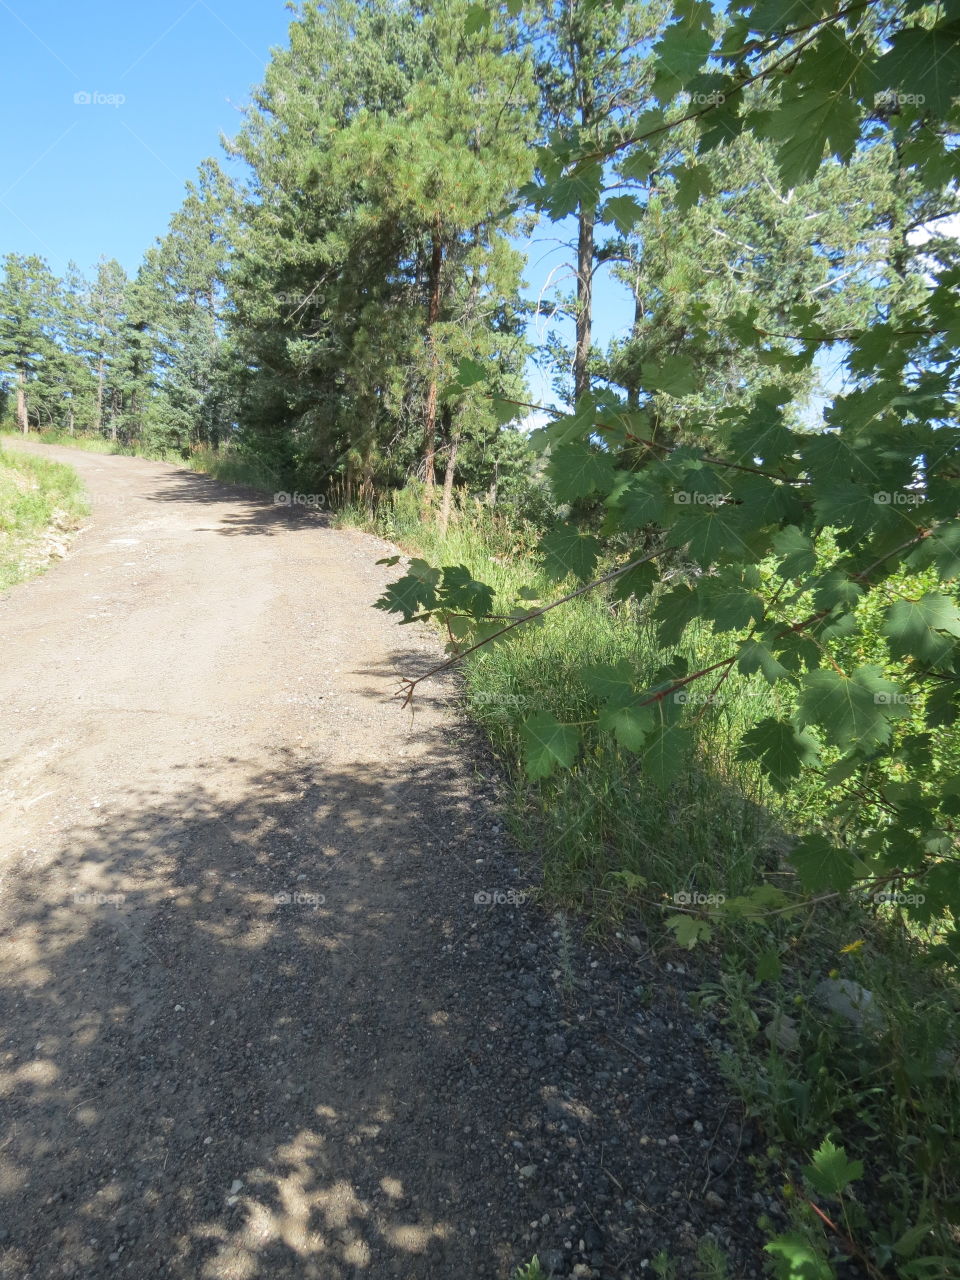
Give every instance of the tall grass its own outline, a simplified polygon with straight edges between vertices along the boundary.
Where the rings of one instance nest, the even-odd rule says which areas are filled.
[[[5,589],[40,572],[47,561],[44,544],[46,538],[48,548],[61,547],[89,510],[79,478],[71,468],[51,461],[8,452],[0,448],[0,589]]]
[[[642,758],[620,749],[610,737],[589,731],[599,712],[599,701],[584,685],[580,672],[585,665],[626,660],[651,681],[664,659],[649,623],[634,605],[614,601],[608,591],[581,596],[503,642],[481,650],[462,667],[465,699],[472,714],[486,730],[513,784],[516,834],[539,849],[546,893],[560,902],[590,906],[599,913],[622,901],[625,872],[646,878],[651,897],[691,889],[735,895],[756,881],[769,859],[769,825],[760,806],[744,797],[760,786],[756,770],[736,759],[732,745],[758,706],[773,706],[774,696],[763,681],[738,677],[738,696],[720,698],[700,717],[689,771],[668,793],[651,784],[644,772]],[[543,574],[530,553],[537,531],[501,521],[487,508],[463,497],[447,530],[424,518],[418,492],[407,490],[382,501],[373,520],[378,532],[434,563],[461,564],[495,588],[500,601],[513,601],[525,586],[547,602],[561,590]],[[521,726],[529,714],[548,709],[561,721],[586,726],[587,747],[573,771],[531,786],[523,774]],[[700,659],[716,644],[711,637],[695,632],[685,645],[684,657]],[[340,519],[364,524],[362,512],[342,512]]]

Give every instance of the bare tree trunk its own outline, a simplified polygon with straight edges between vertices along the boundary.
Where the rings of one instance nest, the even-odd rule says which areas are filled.
[[[491,508],[496,505],[498,497],[499,463],[495,459],[494,466],[493,475],[488,493],[488,501]]]
[[[23,434],[27,434],[29,429],[26,399],[26,380],[25,373],[22,368],[18,368],[16,378],[16,416],[18,427]]]
[[[433,235],[430,267],[427,327],[427,342],[431,369],[426,401],[424,423],[424,478],[429,496],[435,485],[435,466],[438,387],[436,365],[436,345],[433,330],[440,313],[441,289],[441,275],[443,260],[443,246],[440,223],[438,218]]]
[[[461,436],[461,431],[457,429],[451,433],[445,473],[439,523],[442,532],[448,527],[452,504],[453,491],[455,479],[457,458]]]
[[[71,436],[74,435],[74,413],[72,409],[68,409],[68,432]]]
[[[635,337],[639,332],[643,313],[643,309],[640,294],[641,283],[639,269],[635,278],[634,287],[635,299],[633,327],[631,336]],[[640,388],[639,371],[630,370],[630,381],[627,387],[627,401],[629,409],[635,409],[639,407],[639,394]]]
[[[595,219],[594,212],[581,209],[578,216],[577,297],[576,332],[576,343],[574,363],[574,396],[576,401],[589,390],[588,365],[592,332],[592,294],[594,259]]]

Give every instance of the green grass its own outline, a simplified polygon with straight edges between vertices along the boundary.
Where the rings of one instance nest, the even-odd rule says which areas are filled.
[[[5,589],[42,571],[48,559],[43,546],[62,545],[89,510],[79,477],[72,469],[59,463],[9,452],[0,448],[0,589]]]
[[[923,937],[904,928],[896,916],[840,899],[816,906],[740,919],[711,918],[712,937],[693,957],[704,977],[700,1001],[714,1006],[726,1024],[730,1050],[720,1062],[729,1082],[768,1136],[767,1154],[750,1157],[772,1192],[803,1187],[802,1168],[827,1136],[865,1165],[846,1219],[850,1235],[879,1262],[876,1274],[912,1280],[960,1275],[960,1044],[960,991],[954,977],[931,962]],[[585,664],[626,659],[649,677],[674,653],[659,649],[650,623],[639,609],[598,592],[581,597],[469,658],[461,667],[466,707],[486,731],[510,783],[507,818],[516,838],[541,859],[545,905],[583,908],[598,933],[627,928],[641,916],[656,944],[673,951],[676,943],[666,927],[677,892],[723,893],[729,900],[762,883],[796,893],[796,882],[785,856],[796,833],[815,824],[825,809],[822,789],[808,779],[784,797],[769,792],[755,767],[737,759],[735,748],[744,726],[778,709],[777,694],[760,679],[738,677],[726,683],[716,704],[687,709],[695,740],[683,777],[665,792],[650,782],[637,758],[590,728],[598,706],[577,672]],[[418,493],[402,492],[381,502],[373,518],[359,511],[341,512],[340,520],[368,527],[434,564],[462,564],[511,600],[524,585],[548,602],[563,590],[544,578],[532,553],[537,530],[500,521],[488,509],[463,499],[446,533],[424,517]],[[546,707],[562,721],[585,725],[586,746],[573,770],[533,783],[523,774],[521,726],[526,716]],[[858,1034],[817,1007],[813,989],[827,974],[854,980],[872,991],[880,1022],[875,1034]],[[792,1196],[796,1229],[839,1263],[838,1243],[807,1204],[809,1188]],[[684,640],[683,655],[703,666],[723,656],[711,634],[695,628]],[[796,1043],[777,1048],[765,1034],[770,1022],[785,1015],[792,1020]],[[828,1201],[821,1205],[828,1215],[840,1210]],[[955,740],[942,749],[958,754]]]
[[[28,438],[47,444],[54,444],[99,454],[119,456],[137,456],[168,463],[208,475],[224,483],[244,486],[268,492],[287,488],[272,469],[262,461],[228,446],[216,451],[206,446],[194,446],[185,453],[176,449],[157,447],[141,442],[125,443],[97,435],[75,434],[57,430],[48,430],[32,434]]]

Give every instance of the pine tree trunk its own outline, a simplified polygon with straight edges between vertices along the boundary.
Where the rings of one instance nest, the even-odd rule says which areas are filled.
[[[453,491],[455,479],[457,458],[461,435],[460,430],[451,433],[445,473],[439,523],[441,531],[445,531],[448,527],[452,504]]]
[[[443,246],[440,224],[438,219],[433,235],[430,267],[427,327],[427,342],[431,369],[426,401],[424,421],[424,476],[428,498],[435,485],[435,465],[438,388],[436,364],[436,344],[433,330],[439,318],[441,295],[441,275],[443,260]]]
[[[68,434],[72,436],[74,435],[74,413],[72,409],[68,409]]]
[[[29,429],[26,399],[26,382],[25,371],[18,367],[16,379],[16,416],[18,427],[23,434],[27,434]]]
[[[577,300],[576,329],[576,343],[574,363],[574,396],[576,401],[589,390],[588,363],[591,343],[592,325],[592,298],[595,228],[595,214],[581,208],[578,217]]]
[[[105,369],[104,358],[101,356],[98,362],[97,400],[96,421],[96,429],[98,434],[102,433]]]

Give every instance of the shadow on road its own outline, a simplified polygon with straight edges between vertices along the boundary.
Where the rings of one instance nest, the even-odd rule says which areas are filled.
[[[131,795],[128,808],[69,834],[48,881],[17,879],[2,976],[4,1146],[0,1155],[0,1218],[4,1227],[0,1275],[235,1277],[508,1275],[506,1243],[523,1230],[513,1162],[503,1159],[517,1117],[494,1079],[477,1089],[478,1035],[503,1026],[505,992],[495,993],[484,962],[483,915],[472,899],[485,886],[473,813],[452,776],[424,757],[419,775],[374,771],[322,772],[290,762],[252,776],[243,800],[225,803],[203,789],[184,794],[175,805],[155,804],[148,793]],[[515,907],[509,928],[525,929],[524,911]]]
[[[170,474],[161,487],[142,495],[145,501],[164,503],[197,504],[208,507],[222,505],[235,508],[240,501],[246,505],[242,513],[233,511],[223,517],[223,527],[218,531],[227,537],[242,534],[269,534],[284,530],[331,526],[329,514],[316,506],[296,500],[303,497],[316,499],[319,495],[300,495],[285,493],[288,502],[276,501],[274,495],[243,486],[226,485],[204,474],[176,470]]]

